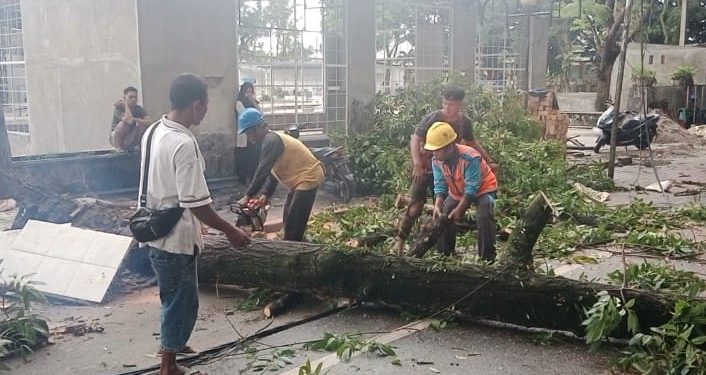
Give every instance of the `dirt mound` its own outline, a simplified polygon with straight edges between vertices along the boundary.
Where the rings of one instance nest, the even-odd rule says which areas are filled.
[[[662,144],[677,143],[692,143],[694,140],[694,136],[688,132],[675,121],[665,114],[660,114],[660,118],[658,121],[657,135],[654,141],[656,143]]]
[[[699,125],[697,126],[693,126],[688,129],[688,133],[702,138],[706,138],[706,125]]]

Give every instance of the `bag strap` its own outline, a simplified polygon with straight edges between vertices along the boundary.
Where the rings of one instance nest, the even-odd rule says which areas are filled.
[[[161,120],[151,126],[146,143],[145,147],[145,159],[144,164],[143,173],[141,177],[141,185],[142,187],[139,198],[139,207],[146,207],[147,200],[146,196],[147,192],[147,188],[148,176],[151,152],[152,138],[156,129],[161,122]]]

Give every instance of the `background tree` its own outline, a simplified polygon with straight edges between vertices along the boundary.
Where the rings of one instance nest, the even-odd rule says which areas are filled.
[[[378,31],[376,34],[376,49],[378,56],[381,56],[386,62],[382,85],[384,87],[390,87],[391,83],[391,71],[390,66],[403,66],[408,58],[414,56],[415,42],[415,16],[414,7],[410,7],[409,2],[401,0],[384,0],[376,2],[376,28]]]
[[[274,57],[281,61],[300,59],[301,56],[310,57],[314,52],[312,47],[303,47],[301,33],[297,28],[294,10],[295,5],[293,0],[264,1],[240,1],[239,51],[241,61],[256,62],[264,57],[269,61],[269,58]]]
[[[609,91],[613,66],[620,53],[620,41],[625,9],[625,0],[565,0],[557,3],[560,9],[560,17],[554,20],[550,37],[550,73],[560,74],[576,53],[589,58],[596,66],[599,86],[596,107],[600,109],[604,101],[609,98]],[[678,44],[680,19],[680,4],[675,0],[636,0],[633,9],[629,41],[642,41],[659,44]],[[688,43],[706,43],[706,2],[702,0],[692,0],[688,2],[686,39]],[[573,42],[567,45],[566,40],[567,34]]]

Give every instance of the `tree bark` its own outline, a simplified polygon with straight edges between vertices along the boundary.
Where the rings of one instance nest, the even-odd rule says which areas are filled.
[[[599,52],[600,62],[597,76],[598,80],[597,98],[595,104],[595,109],[601,111],[603,110],[604,103],[610,96],[611,77],[614,64],[620,53],[620,48],[618,41],[620,26],[624,17],[625,8],[623,8],[614,15],[611,23],[606,32],[605,41]]]
[[[551,218],[553,210],[550,203],[545,194],[540,192],[533,199],[529,205],[523,218],[518,222],[517,227],[510,235],[509,240],[509,251],[507,251],[502,259],[504,263],[513,264],[528,269],[532,266],[533,261],[532,252],[534,246],[539,236],[548,222]]]
[[[621,295],[619,287],[542,275],[505,266],[501,267],[447,264],[426,260],[353,251],[329,249],[319,245],[297,242],[255,241],[245,249],[234,249],[223,236],[207,236],[205,248],[198,259],[200,282],[215,282],[270,289],[283,292],[308,291],[316,294],[383,302],[414,313],[423,314],[449,309],[467,316],[485,318],[525,326],[568,331],[583,336],[584,309],[590,307],[596,300],[595,293],[604,289],[617,296]],[[668,320],[674,302],[670,297],[652,292],[627,289],[622,291],[627,299],[636,298],[635,308],[643,328],[660,325]],[[615,337],[630,337],[622,328]]]

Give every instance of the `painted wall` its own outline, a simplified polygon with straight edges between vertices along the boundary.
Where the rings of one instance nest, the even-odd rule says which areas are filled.
[[[108,140],[114,102],[121,97],[123,88],[127,86],[141,88],[135,0],[22,0],[22,10],[30,119],[30,141],[29,150],[32,154],[92,150],[110,148]]]
[[[696,68],[696,73],[694,77],[694,83],[697,85],[702,85],[706,83],[706,67],[703,62],[706,61],[706,48],[702,47],[690,46],[682,47],[671,45],[646,44],[644,54],[644,64],[645,68],[656,72],[656,86],[668,86],[672,84],[671,76],[673,71],[678,67],[684,65],[689,65]],[[641,47],[639,43],[630,43],[626,55],[626,66],[624,74],[621,102],[621,107],[627,103],[636,103],[630,100],[632,83],[631,76],[631,67],[638,67],[641,63]],[[615,90],[617,79],[618,65],[617,61],[612,72],[611,89],[611,97],[615,97]]]
[[[237,2],[232,0],[211,0],[207,2],[188,0],[171,0],[167,7],[163,1],[147,0],[137,0],[138,29],[144,105],[149,113],[160,114],[169,111],[168,89],[173,79],[178,75],[186,72],[198,74],[206,79],[209,89],[209,108],[203,123],[194,129],[205,157],[208,176],[230,174],[233,170],[234,128],[234,93],[238,83],[236,59],[236,40]]]

